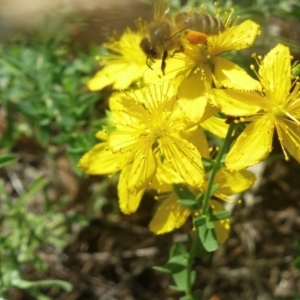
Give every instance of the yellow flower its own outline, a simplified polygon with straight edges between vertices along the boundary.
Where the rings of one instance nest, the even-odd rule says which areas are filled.
[[[257,87],[257,83],[242,69],[234,63],[218,55],[231,50],[239,50],[247,48],[253,44],[254,40],[258,33],[259,26],[253,22],[248,20],[239,25],[226,28],[224,32],[208,37],[207,45],[193,45],[185,41],[185,51],[184,51],[186,66],[186,76],[179,85],[178,92],[179,104],[187,115],[193,120],[199,119],[202,115],[207,104],[208,96],[213,82],[218,87],[222,85],[226,87],[232,87],[244,89],[252,89]]]
[[[170,165],[172,169],[182,177],[184,181],[193,186],[201,186],[204,179],[204,171],[200,153],[193,143],[192,144],[184,134],[196,125],[187,122],[185,117],[177,105],[176,97],[174,94],[174,87],[169,84],[152,85],[145,88],[127,93],[120,93],[110,97],[112,114],[118,113],[119,117],[116,123],[116,130],[109,135],[108,142],[110,151],[117,154],[122,153],[131,155],[128,163],[131,167],[127,174],[126,186],[130,193],[135,194],[147,186],[156,174],[157,166],[159,163]]]
[[[130,214],[135,212],[139,205],[146,188],[141,189],[137,194],[131,194],[127,188],[127,178],[129,178],[131,170],[131,165],[122,168],[120,175],[118,186],[119,206],[122,212],[126,214]],[[158,193],[165,193],[170,191],[172,184],[180,183],[184,183],[184,179],[174,170],[170,164],[162,163],[161,164],[159,154],[157,151],[155,154],[157,162],[157,171],[155,175],[156,176],[152,178],[152,182],[150,188],[157,190]],[[210,155],[208,143],[205,135],[203,131],[199,127],[195,127],[183,133],[185,139],[194,144],[200,153],[202,157],[209,158]]]
[[[146,68],[146,61],[143,53],[139,45],[140,41],[144,35],[143,36],[141,25],[138,32],[134,32],[129,29],[125,30],[119,41],[112,41],[104,45],[108,52],[102,57],[98,57],[100,64],[103,68],[87,83],[88,88],[93,91],[100,90],[105,87],[112,84],[114,89],[126,89],[134,82],[141,78]]]
[[[259,31],[259,26],[251,20],[245,21],[239,25],[231,26],[230,15],[225,23],[225,30],[215,35],[208,36],[207,44],[200,44],[196,45],[192,44],[187,40],[183,39],[184,53],[180,53],[171,58],[167,62],[166,73],[165,77],[170,78],[178,77],[179,86],[178,89],[178,102],[184,112],[193,122],[200,121],[205,111],[213,109],[207,106],[210,91],[213,82],[217,87],[225,86],[248,90],[251,90],[259,87],[259,83],[253,79],[242,69],[234,63],[219,55],[231,50],[241,50],[250,47],[253,43]],[[144,81],[149,82],[154,80],[153,75],[151,77],[151,71],[146,72],[148,79],[144,76]]]
[[[182,226],[190,215],[195,212],[179,203],[177,202],[178,198],[176,194],[170,186],[168,197],[162,201],[149,225],[151,231],[157,234],[161,234],[169,232]],[[237,172],[229,172],[224,169],[220,169],[217,173],[214,182],[218,187],[213,197],[220,199],[218,200],[209,199],[209,204],[214,213],[226,210],[220,201],[221,200],[228,202],[230,196],[244,191],[251,187],[255,181],[255,175],[249,171],[245,170]],[[217,237],[219,244],[224,243],[227,238],[230,227],[229,219],[214,222]],[[203,193],[206,189],[206,182],[200,190]],[[193,191],[196,197],[195,189],[193,189]]]
[[[204,170],[199,151],[201,140],[195,138],[195,132],[199,132],[194,124],[187,122],[185,116],[177,106],[174,86],[170,82],[163,84],[150,86],[127,93],[114,93],[110,99],[111,117],[116,127],[108,134],[107,141],[98,144],[82,157],[77,166],[88,174],[112,174],[121,171],[118,187],[121,210],[125,213],[133,213],[137,208],[144,191],[154,178],[158,167],[166,167],[173,171],[173,175],[168,174],[169,178],[177,178],[177,182],[186,182],[192,186],[200,187],[204,180]],[[98,138],[106,138],[106,134],[101,131],[97,134]],[[206,145],[204,138],[202,145]]]
[[[261,92],[239,91],[228,89],[229,90],[216,91],[223,112],[233,116],[243,116],[239,122],[251,122],[238,138],[228,154],[225,162],[227,167],[232,170],[240,170],[259,162],[265,159],[272,149],[272,141],[275,127],[286,159],[288,161],[288,152],[300,163],[300,93],[299,91],[300,85],[298,80],[292,80],[291,69],[291,58],[289,48],[279,44],[268,53],[263,59],[259,58],[260,69],[257,75],[262,85]]]

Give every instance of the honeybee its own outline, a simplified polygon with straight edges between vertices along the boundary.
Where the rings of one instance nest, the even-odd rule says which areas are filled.
[[[217,18],[205,13],[199,13],[195,11],[185,12],[181,12],[173,15],[172,20],[168,19],[166,16],[170,8],[170,0],[153,0],[154,17],[154,21],[150,24],[149,29],[148,36],[142,39],[140,46],[147,57],[146,64],[150,69],[149,59],[152,61],[161,59],[161,69],[164,75],[166,64],[166,60],[168,56],[168,52],[173,50],[173,55],[178,52],[183,52],[184,50],[181,40],[182,34],[186,32],[186,38],[193,44],[206,44],[207,39],[207,35],[213,35],[225,30],[224,24]]]

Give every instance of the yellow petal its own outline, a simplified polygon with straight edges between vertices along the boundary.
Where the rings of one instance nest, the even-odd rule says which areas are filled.
[[[122,130],[112,132],[109,137],[108,142],[108,144],[113,153],[121,152],[126,153],[126,152],[130,152],[134,153],[135,149],[140,147],[139,146],[139,145],[143,145],[143,142],[147,143],[147,140],[144,138],[139,139],[140,135],[140,133],[136,128],[132,128],[128,127],[125,131],[120,131]]]
[[[113,85],[113,88],[117,90],[124,89],[128,88],[131,84],[141,78],[142,78],[143,71],[145,70],[146,66],[142,67],[139,66],[134,64],[127,64],[126,70],[123,70],[125,71],[119,73]]]
[[[145,84],[151,84],[156,83],[162,81],[173,79],[177,77],[181,77],[185,69],[186,71],[186,64],[184,59],[184,55],[182,53],[178,53],[180,54],[177,54],[173,57],[171,57],[166,60],[166,64],[165,75],[163,75],[161,68],[161,60],[156,60],[151,66],[151,70],[149,67],[144,73],[144,75],[143,80]]]
[[[150,145],[145,143],[143,147],[139,147],[141,148],[135,150],[135,154],[129,178],[128,179],[127,187],[132,194],[136,194],[142,189],[148,186],[149,183],[155,174],[157,169],[156,160]]]
[[[112,153],[108,148],[106,143],[101,143],[96,145],[87,153],[81,158],[77,166],[86,173],[95,175],[98,174],[100,175],[105,174],[111,174],[116,172],[130,162],[132,154],[116,153]]]
[[[149,85],[141,89],[134,90],[131,94],[134,99],[138,99],[137,101],[142,104],[139,106],[145,110],[150,111],[151,115],[155,111],[159,110],[160,112],[165,111],[170,112],[168,111],[173,111],[176,104],[176,97],[175,97],[177,90],[177,85],[173,84],[173,80],[165,80],[155,84]],[[128,104],[126,103],[126,104],[128,108]],[[149,115],[147,118],[151,116]]]
[[[236,141],[226,158],[225,163],[228,169],[233,171],[238,170],[244,169],[257,163],[265,159],[268,155],[272,149],[272,140],[274,128],[274,119],[272,115],[268,114],[255,121],[248,125]]]
[[[242,91],[227,89],[224,90],[214,89],[210,95],[210,101],[220,108],[223,113],[232,116],[247,116],[252,115],[256,113],[261,109],[265,102],[263,97],[257,93],[249,91]]]
[[[290,95],[287,99],[283,109],[286,113],[287,114],[289,114],[290,118],[294,120],[297,119],[299,123],[300,117],[300,100],[299,102],[300,96],[300,85],[294,83],[294,86],[291,88],[293,89]]]
[[[217,239],[218,243],[221,244],[222,244],[228,239],[230,231],[230,219],[225,219],[223,220],[214,222],[214,226]],[[219,202],[214,200],[210,200],[210,205],[213,209],[214,214],[215,213],[218,212],[226,210],[225,209],[225,207]]]
[[[216,117],[213,116],[211,117],[205,121],[200,123],[200,126],[206,130],[217,136],[221,138],[225,138],[226,135],[228,130],[229,125],[224,122],[227,120]]]
[[[207,102],[206,91],[208,90],[207,86],[212,82],[201,78],[201,71],[195,74],[193,73],[189,76],[184,78],[178,88],[178,103],[184,114],[193,122],[198,122],[202,117],[204,113]]]
[[[127,181],[130,174],[131,169],[131,165],[122,169],[119,179],[118,186],[119,206],[121,211],[125,214],[130,214],[136,212],[137,208],[138,208],[143,195],[145,190],[145,188],[141,189],[139,192],[134,195],[129,192],[127,188]]]
[[[138,114],[135,114],[135,115],[131,113],[132,109],[138,106],[139,104],[136,100],[132,98],[130,93],[126,94],[122,92],[114,92],[109,99],[109,105],[114,123],[115,123],[116,128],[122,128],[122,125],[130,124],[135,122],[136,124],[137,120]]]
[[[96,136],[97,139],[105,141],[108,139],[108,134],[106,130],[101,130],[97,132],[95,136]]]
[[[112,38],[109,42],[104,44],[104,46],[108,51],[99,59],[104,66],[95,76],[95,77],[88,82],[88,87],[92,90],[99,90],[108,85],[113,84],[114,89],[127,89],[131,84],[131,83],[142,77],[144,70],[148,67],[146,67],[144,55],[139,45],[143,35],[141,26],[138,25],[138,32],[134,32],[129,29],[126,29],[119,40]]]
[[[220,111],[218,107],[209,102],[208,102],[205,108],[205,109],[204,113],[199,121],[199,123],[203,122],[213,116]],[[211,95],[210,94],[212,90],[211,88],[207,95]],[[209,98],[209,96],[206,97]]]
[[[153,232],[157,234],[161,234],[169,232],[182,226],[186,221],[190,214],[190,210],[177,202],[177,197],[175,193],[172,193],[168,198],[164,200],[158,208],[154,216],[149,225],[149,229]]]
[[[214,69],[214,74],[216,78],[224,87],[229,88],[233,88],[241,90],[261,90],[261,84],[256,80],[251,77],[246,71],[241,68],[236,64],[222,57],[217,56],[213,59]]]
[[[298,125],[293,122],[289,120],[283,120],[277,125],[276,123],[276,127],[278,132],[279,137],[282,139],[281,142],[283,145],[292,156],[299,162],[300,162],[300,129],[299,125]]]
[[[222,197],[221,198],[232,195],[240,193],[248,189],[254,184],[256,179],[255,175],[251,172],[247,170],[242,170],[235,172],[230,172],[224,168],[221,168],[217,173],[215,179],[215,183],[219,184],[218,185],[218,189],[215,193],[216,196],[220,195]]]
[[[217,35],[211,36],[208,39],[208,44],[211,50],[211,57],[215,56],[220,53],[232,50],[239,50],[249,48],[253,43],[259,32],[259,25],[254,22],[250,20],[247,20],[237,26],[234,26],[226,28],[225,31]]]
[[[210,158],[209,145],[207,139],[207,138],[203,131],[200,127],[196,127],[194,130],[189,132],[190,137],[187,137],[187,140],[193,144],[194,145],[195,145],[202,157],[209,158]],[[203,124],[202,122],[201,125]]]
[[[165,183],[171,186],[173,184],[183,183],[184,181],[182,177],[175,171],[171,164],[169,164],[165,161],[162,163],[159,158],[158,160],[158,164],[156,176],[156,179],[160,184],[161,185]]]
[[[169,193],[173,191],[173,187],[172,184],[169,184],[164,182],[157,178],[157,174],[159,173],[159,169],[158,167],[157,172],[155,178],[154,176],[151,184],[151,188],[157,191],[158,194],[164,194]],[[158,199],[158,197],[154,198],[157,199]],[[183,180],[180,181],[183,182]],[[167,176],[166,178],[168,178]]]
[[[106,66],[104,66],[101,70],[97,72],[93,78],[87,83],[88,88],[92,91],[95,91],[100,90],[107,86],[112,84],[113,83],[117,80],[119,76],[125,72],[128,66],[125,62],[120,64],[114,64]],[[126,88],[129,86],[124,86],[121,88]]]
[[[201,160],[201,156],[197,148],[191,143],[183,139],[172,136],[171,138],[166,136],[161,141],[161,150],[165,158],[166,162],[171,165],[174,169],[183,179],[187,183],[192,186],[200,187],[203,183],[204,179],[204,170],[203,165]]]
[[[279,44],[271,50],[265,57],[262,62],[259,72],[260,80],[269,98],[273,103],[274,105],[282,103],[286,98],[289,93],[291,86],[291,58],[289,48],[280,44]]]

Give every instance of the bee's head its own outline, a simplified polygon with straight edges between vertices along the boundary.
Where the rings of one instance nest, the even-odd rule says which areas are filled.
[[[141,42],[140,41],[140,46],[143,51],[147,57],[148,58],[152,60],[159,59],[161,59],[162,55],[162,53],[160,49],[152,44],[149,39],[150,38],[143,38]]]

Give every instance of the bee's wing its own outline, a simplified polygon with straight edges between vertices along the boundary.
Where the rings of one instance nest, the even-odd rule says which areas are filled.
[[[152,0],[153,4],[154,14],[154,20],[158,20],[162,18],[166,14],[167,14],[170,8],[170,0]]]
[[[175,25],[173,29],[173,31],[170,37],[171,38],[177,35],[178,34],[182,33],[182,31],[189,29],[193,26],[188,20],[189,20],[190,16],[193,12],[191,10],[190,12],[178,13],[177,13],[172,16],[173,22]]]

